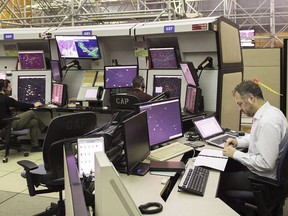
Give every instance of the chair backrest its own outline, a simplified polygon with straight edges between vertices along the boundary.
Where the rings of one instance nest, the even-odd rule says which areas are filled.
[[[51,149],[51,145],[56,142],[64,139],[81,137],[81,136],[94,129],[95,129],[97,120],[95,112],[83,112],[75,113],[59,116],[54,118],[49,125],[44,141],[43,146],[43,157],[44,165],[47,172],[54,167],[54,170],[58,165],[60,169],[63,167],[63,143],[60,144],[56,149],[55,146]]]
[[[110,101],[111,109],[127,109],[132,110],[130,109],[135,109],[134,104],[138,103],[140,102],[137,96],[124,93],[119,93],[121,94],[115,94],[110,96]]]
[[[280,144],[280,150],[282,146],[282,150],[279,152],[280,156],[278,164],[277,173],[277,179],[279,183],[282,183],[288,180],[288,132],[286,132],[286,133]]]

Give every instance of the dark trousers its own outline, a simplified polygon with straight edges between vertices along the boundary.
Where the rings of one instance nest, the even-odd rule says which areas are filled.
[[[28,110],[30,111],[23,112],[15,116],[19,118],[19,119],[13,121],[12,123],[12,127],[14,130],[29,129],[30,129],[30,134],[31,144],[34,148],[34,146],[38,146],[39,144],[38,138],[40,133],[39,130],[41,131],[45,128],[45,124],[41,121],[37,115],[33,110]]]

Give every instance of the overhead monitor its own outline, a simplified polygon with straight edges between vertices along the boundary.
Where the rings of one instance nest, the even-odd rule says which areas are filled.
[[[240,35],[241,47],[255,47],[254,36],[255,38],[255,30],[253,29],[249,29],[251,30],[239,30]]]
[[[12,96],[17,100],[21,102],[30,103],[34,103],[38,101],[42,102],[44,104],[50,103],[51,101],[51,71],[12,71]]]
[[[62,72],[59,61],[57,60],[51,60],[50,62],[52,75],[52,79],[56,82],[61,83],[62,81]]]
[[[19,51],[18,54],[19,61],[21,69],[22,70],[45,70],[46,68],[46,64],[45,60],[44,51],[42,50],[36,50],[32,51]]]
[[[101,55],[97,36],[93,35],[65,35],[59,36],[61,35],[56,35],[55,38],[56,38],[56,42],[60,56],[61,58],[74,59],[101,59]]]
[[[201,89],[194,86],[192,86],[188,85],[186,90],[186,94],[185,103],[184,109],[190,113],[193,114],[197,113],[199,111],[201,99]]]
[[[149,52],[151,63],[151,68],[156,69],[177,69],[178,67],[178,63],[177,58],[176,51],[174,47],[163,47],[159,48],[149,48]]]
[[[58,106],[65,106],[67,104],[68,100],[67,86],[66,84],[54,83],[52,85],[52,100],[51,98],[52,103]]]
[[[133,79],[138,75],[138,66],[136,65],[122,65],[120,66],[105,66],[104,69],[104,88],[108,89],[123,88],[131,88]]]
[[[180,65],[182,71],[186,81],[188,85],[198,86],[199,84],[199,78],[197,73],[197,69],[194,66],[192,62],[181,62]]]
[[[155,146],[169,141],[183,136],[182,126],[181,111],[179,98],[171,98],[158,101],[152,101],[139,104],[139,111],[147,110],[147,117],[149,136],[149,140],[150,146]]]
[[[131,174],[142,175],[146,174],[149,170],[149,164],[142,163],[145,158],[150,154],[150,150],[148,134],[147,115],[145,111],[135,115],[128,119],[123,122],[123,133],[124,145],[126,164],[126,172],[128,175]]]
[[[153,84],[153,97],[155,97],[160,94],[164,92],[166,92],[169,96],[170,97],[179,97],[180,99],[181,93],[181,88],[182,76],[176,75],[154,75]]]
[[[104,152],[96,152],[95,155],[95,207],[96,215],[99,216],[117,215],[126,216],[138,216],[142,215],[136,204],[129,193],[122,181],[117,171]]]

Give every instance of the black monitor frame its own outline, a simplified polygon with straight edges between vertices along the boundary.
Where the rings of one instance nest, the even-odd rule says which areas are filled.
[[[104,88],[107,89],[114,89],[127,88],[131,88],[132,86],[132,82],[135,77],[138,76],[139,72],[139,70],[138,65],[109,65],[111,66],[106,65],[105,67],[104,65]],[[136,70],[135,76],[134,74],[132,79],[132,77],[130,77],[130,81],[132,81],[127,85],[123,86],[111,87],[109,84],[108,86],[107,80],[108,76],[107,78],[107,69],[110,68],[122,68],[122,70],[129,67],[137,69]],[[123,75],[123,80],[127,81],[127,76],[124,76],[126,74],[121,74]]]
[[[179,67],[179,62],[177,57],[176,48],[174,47],[150,47],[149,49],[148,47],[150,61],[152,70],[153,69],[178,69]],[[153,53],[154,51],[159,52],[158,55],[160,52],[164,53],[166,49],[167,51],[168,49],[172,49],[173,51],[173,58],[171,59],[167,59],[170,65],[172,60],[174,61],[173,65],[163,66],[155,64],[157,63],[154,61],[158,59],[154,57],[155,55]],[[168,56],[161,56],[160,59],[165,59],[165,57],[167,58]]]
[[[182,78],[182,76],[180,75],[163,75],[158,74],[153,76],[153,97],[157,97],[156,96],[163,93],[164,92],[166,92],[169,97],[179,97],[180,99],[181,95]],[[166,89],[160,93],[157,93],[156,90],[157,85],[156,82],[157,78],[170,79],[178,79],[176,80],[180,82],[176,84],[180,85],[176,87],[178,87],[178,90],[177,95],[175,95],[171,94],[175,92],[174,90],[171,85],[167,87],[171,87],[172,91],[169,91]],[[167,82],[169,83],[163,83],[168,85],[171,83]],[[165,88],[165,86],[160,86],[163,87]],[[177,83],[172,83],[175,84]]]
[[[185,102],[184,109],[188,112],[192,114],[196,114],[199,113],[201,104],[201,98],[202,92],[201,88],[191,85],[187,85],[186,89]],[[192,100],[193,107],[190,106],[189,101],[191,104],[191,97],[190,100],[187,98],[192,96],[193,97]],[[192,95],[188,93],[192,93],[188,90],[190,89],[194,90],[193,95]]]
[[[52,77],[53,81],[54,81],[58,83],[62,83],[62,80],[63,76],[61,66],[59,60],[50,60],[50,62]],[[53,66],[56,66],[57,67],[55,71]],[[58,72],[57,70],[58,68]],[[58,77],[59,75],[59,79]],[[59,74],[56,74],[57,73]]]
[[[178,98],[168,98],[170,99],[166,99],[155,101],[150,101],[138,104],[137,105],[138,112],[140,112],[144,110],[147,110],[147,117],[149,134],[149,138],[150,148],[153,148],[159,146],[164,143],[166,143],[173,140],[178,138],[183,137],[183,128],[181,116],[181,110],[180,99]],[[165,126],[166,128],[161,128],[161,133],[162,132],[167,132],[167,130],[171,129],[170,127],[174,128],[176,123],[176,129],[176,130],[180,132],[172,135],[173,136],[167,137],[165,133],[165,138],[162,133],[161,136],[157,133],[157,141],[153,140],[152,141],[153,135],[154,127],[151,120],[156,121],[160,120],[166,122],[161,122],[162,124],[161,125],[159,121],[157,127],[160,125],[160,126]],[[171,104],[173,103],[177,103],[177,105],[172,107],[174,108],[169,110],[165,108],[165,112],[161,112],[164,110],[156,110],[156,115],[152,117],[150,115],[152,111],[151,111],[150,107],[157,107],[165,106],[165,104]],[[171,119],[173,116],[175,119]],[[172,110],[173,114],[170,113]],[[178,129],[177,127],[178,125],[179,127]],[[158,118],[153,118],[156,117]],[[168,129],[167,126],[169,127]]]
[[[60,107],[62,107],[66,105],[68,101],[68,95],[67,86],[66,84],[56,83],[52,83],[52,91],[51,100],[52,104],[54,104]],[[55,91],[54,86],[56,85],[60,85],[62,86],[62,90],[61,101],[60,103],[53,101],[54,97],[53,99],[54,95],[54,89]]]
[[[142,175],[146,173],[149,169],[148,163],[143,170],[143,160],[145,160],[150,153],[150,148],[148,134],[147,116],[147,112],[143,111],[123,121],[123,133],[124,147],[126,163],[126,171],[127,175],[134,174],[138,175]]]
[[[184,76],[185,79],[188,85],[199,86],[199,77],[197,72],[199,71],[195,68],[193,63],[191,62],[185,61],[187,62],[182,62],[180,63],[180,67]],[[186,66],[187,67],[189,71],[184,71],[184,67],[182,66]]]

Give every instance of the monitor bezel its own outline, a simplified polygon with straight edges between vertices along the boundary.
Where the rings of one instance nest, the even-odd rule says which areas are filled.
[[[199,91],[201,91],[198,87],[191,85],[187,85],[186,90],[185,100],[184,109],[188,112],[192,114],[196,114],[198,113],[199,107],[198,108],[197,107],[197,103],[199,103],[199,95]],[[194,111],[191,111],[191,108],[190,110],[188,106],[188,109],[186,105],[187,103],[187,96],[188,88],[192,88],[196,90],[196,93],[194,103],[194,108],[193,106]],[[198,105],[199,106],[199,104]]]
[[[126,67],[135,67],[136,69],[136,73],[135,77],[139,75],[139,69],[138,65],[105,65],[104,68],[104,88],[107,89],[116,89],[131,88],[133,87],[133,85],[132,81],[134,78],[134,76],[132,80],[131,79],[131,86],[123,86],[115,88],[113,87],[108,87],[106,81],[107,76],[106,72],[107,68],[112,68],[121,67],[125,68]]]
[[[52,88],[51,99],[51,103],[56,105],[60,107],[64,106],[65,104],[65,93],[66,89],[64,88],[66,88],[65,84],[61,83],[52,83]],[[54,89],[54,85],[61,85],[62,87],[62,91],[61,102],[59,103],[53,101]]]
[[[193,62],[189,62],[188,61],[184,62],[181,62],[180,65],[181,70],[186,81],[188,85],[200,86],[199,85],[199,77],[197,73],[197,69],[194,66]],[[189,83],[188,79],[185,72],[183,71],[182,64],[186,64],[189,69],[191,77],[194,82],[195,83]]]
[[[182,128],[180,128],[181,134],[172,138],[165,140],[162,141],[158,143],[152,144],[150,138],[150,133],[149,136],[149,140],[150,148],[155,148],[153,147],[159,146],[164,143],[166,143],[176,139],[180,138],[184,136],[183,128],[183,124],[181,115],[181,111],[180,98],[174,97],[171,98],[163,99],[162,100],[150,101],[137,104],[136,104],[138,113],[139,112],[141,112],[141,111],[140,107],[158,103],[166,103],[168,102],[177,100],[178,101],[178,105],[179,115],[180,125],[178,125]],[[149,130],[149,122],[148,124],[148,132]],[[147,119],[148,121],[148,117],[147,115]],[[148,116],[148,113],[147,114]]]
[[[62,83],[63,79],[63,75],[60,62],[59,60],[50,60],[51,72],[52,77],[53,81],[57,82],[58,83]],[[54,75],[56,74],[54,72],[53,74],[52,63],[53,62],[57,63],[59,70],[60,80],[56,80]]]
[[[55,35],[55,39],[58,52],[60,58],[65,59],[85,59],[89,60],[89,59],[93,60],[97,60],[102,59],[101,51],[98,38],[97,35]],[[57,38],[61,38],[59,37],[73,38],[80,37],[85,38],[94,37],[96,41],[98,47],[98,51],[99,55],[98,57],[82,57],[77,54],[79,56],[62,56],[61,53],[59,43],[57,39]]]
[[[177,97],[181,98],[181,94],[182,82],[182,76],[180,75],[166,75],[162,74],[164,75],[160,74],[162,75],[158,74],[154,74],[153,77],[153,89],[152,94],[153,98],[156,97],[160,94],[164,93],[163,92],[161,93],[157,93],[159,94],[155,95],[156,94],[155,90],[155,81],[156,77],[171,78],[179,78],[180,82],[180,86],[179,86],[180,91],[178,96],[172,96],[169,94],[168,93],[169,97]]]
[[[172,46],[170,47],[152,47],[148,48],[148,50],[150,62],[151,66],[150,64],[151,69],[179,69],[179,61],[177,57],[177,55],[176,48]],[[176,65],[175,67],[158,67],[153,64],[153,59],[151,51],[152,50],[154,49],[159,50],[169,49],[173,49],[174,57]]]
[[[123,121],[123,133],[124,147],[125,155],[126,167],[126,171],[127,175],[128,175],[132,174],[134,169],[146,159],[150,153],[150,146],[149,139],[148,135],[149,135],[147,119],[147,112],[145,111],[141,111],[143,112],[138,113],[127,119]],[[146,152],[143,151],[143,154],[138,158],[137,162],[133,162],[133,164],[132,165],[129,157],[130,154],[132,153],[128,154],[129,150],[128,146],[127,145],[127,138],[126,134],[129,134],[129,131],[127,131],[127,124],[128,124],[132,121],[137,121],[139,126],[145,127],[145,131],[146,130],[143,134],[140,135],[147,135],[147,141],[148,147]],[[143,118],[145,118],[146,122],[144,123],[138,121]],[[138,136],[135,134],[130,134],[130,136]],[[142,149],[144,149],[144,145],[142,143]]]
[[[18,100],[18,77],[21,76],[34,76],[45,75],[46,77],[45,86],[46,84],[45,95],[45,102],[46,104],[51,102],[52,83],[51,72],[50,70],[46,70],[42,71],[12,71],[12,76],[11,80],[12,88],[12,97],[16,100]]]
[[[29,71],[46,70],[47,68],[45,57],[45,55],[44,50],[20,50],[22,51],[18,51],[18,58],[19,64],[21,68],[21,70]],[[25,54],[36,54],[36,53],[41,55],[43,63],[43,67],[39,68],[23,68],[23,63],[20,59],[20,55]]]

